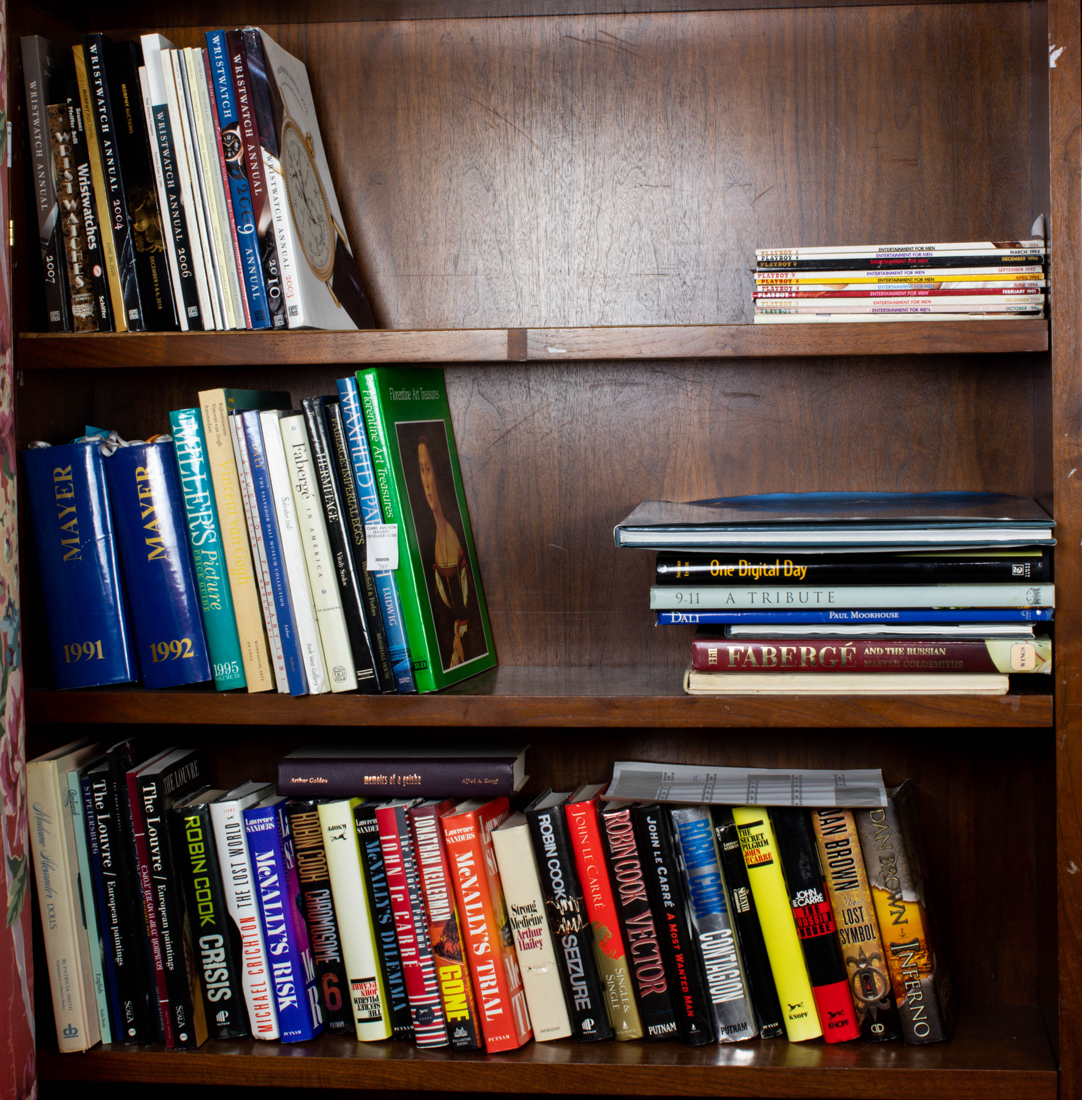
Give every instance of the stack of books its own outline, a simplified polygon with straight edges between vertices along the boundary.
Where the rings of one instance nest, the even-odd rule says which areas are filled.
[[[684,687],[694,694],[778,692],[903,693],[1005,693],[1012,673],[1051,673],[1051,639],[1032,625],[1050,621],[1055,607],[1051,568],[1052,520],[1035,501],[1001,493],[947,493],[915,494],[811,493],[724,498],[683,504],[661,501],[644,502],[615,529],[617,545],[659,549],[649,604],[663,624],[699,624]]]
[[[544,791],[513,813],[511,800],[524,782],[525,746],[489,746],[456,753],[294,753],[280,764],[278,786],[252,779],[229,791],[213,787],[201,752],[182,747],[159,750],[140,735],[106,747],[82,739],[27,764],[33,856],[41,906],[60,1050],[84,1050],[100,1041],[195,1049],[209,1038],[304,1042],[325,1032],[364,1041],[405,1040],[429,1050],[508,1052],[530,1041],[672,1040],[692,1046],[755,1039],[934,1042],[949,1037],[955,1002],[928,900],[912,784],[886,789],[879,770],[789,773],[617,763],[610,783],[582,783],[573,791]],[[791,805],[796,777],[807,805]],[[311,786],[319,795],[291,795],[297,784]],[[731,796],[756,790],[755,806]]]
[[[278,691],[297,696],[330,692],[426,692],[447,686],[495,665],[495,653],[441,371],[370,367],[338,381],[335,395],[306,398],[293,409],[289,393],[221,389],[199,392],[199,406],[171,412],[171,434],[132,443],[93,428],[73,444],[34,444],[22,454],[56,686],[82,688],[141,679],[149,689],[213,680],[218,690]]]
[[[32,172],[48,331],[62,332],[281,329],[307,326],[328,329],[372,328],[374,323],[345,234],[304,64],[258,28],[206,32],[205,46],[178,48],[161,34],[145,34],[135,41],[115,41],[101,33],[88,34],[69,51],[38,35],[21,39]]]
[[[1043,238],[1019,241],[772,248],[755,249],[754,323],[848,322],[1033,318],[1043,316],[1047,290],[1045,270],[1048,249]]]

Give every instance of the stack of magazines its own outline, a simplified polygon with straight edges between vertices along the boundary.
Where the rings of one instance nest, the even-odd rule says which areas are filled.
[[[786,692],[1003,694],[1009,689],[1009,673],[1051,673],[1051,639],[1033,628],[1053,618],[1052,519],[1035,501],[1003,493],[785,493],[681,503],[646,501],[615,528],[616,545],[659,550],[649,603],[662,625],[697,624],[684,686],[691,694],[742,694]]]
[[[754,324],[821,322],[848,322],[1033,318],[1043,316],[1047,283],[1044,269],[1048,251],[1043,238],[1018,241],[771,248],[756,249]]]

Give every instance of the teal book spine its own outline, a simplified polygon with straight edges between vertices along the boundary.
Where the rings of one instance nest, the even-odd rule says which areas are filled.
[[[246,687],[246,679],[215,498],[207,461],[207,452],[200,410],[193,408],[171,411],[170,419],[182,491],[188,536],[194,562],[200,603],[215,685],[221,691]]]

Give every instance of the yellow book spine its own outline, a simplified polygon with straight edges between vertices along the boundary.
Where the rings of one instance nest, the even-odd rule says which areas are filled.
[[[780,1001],[787,1038],[793,1042],[816,1038],[822,1035],[814,999],[780,863],[774,831],[765,807],[733,807],[733,813],[772,972]]]

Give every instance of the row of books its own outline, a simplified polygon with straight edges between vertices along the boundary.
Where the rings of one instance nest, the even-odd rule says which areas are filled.
[[[339,380],[333,396],[305,398],[295,410],[287,393],[217,389],[199,393],[200,406],[171,412],[172,434],[132,443],[92,427],[74,444],[35,444],[22,453],[56,685],[79,688],[141,680],[150,689],[214,680],[217,689],[277,690],[296,696],[344,691],[391,692],[433,691],[495,665],[495,655],[441,371],[371,368]]]
[[[1033,623],[1050,621],[1054,607],[1051,552],[1053,520],[1034,501],[997,494],[791,494],[701,501],[686,505],[648,501],[617,527],[617,544],[660,547],[649,604],[662,624],[697,623],[684,687],[693,694],[787,691],[838,692],[1006,692],[1010,673],[1051,673],[1051,637],[1034,632]]]
[[[497,1052],[547,1040],[672,1039],[691,1045],[762,1038],[931,1042],[948,1037],[954,1002],[927,902],[911,784],[905,783],[863,809],[685,805],[606,799],[606,784],[583,784],[573,792],[545,792],[513,814],[508,797],[295,800],[256,780],[229,791],[211,789],[201,753],[184,747],[154,752],[137,736],[108,748],[81,739],[27,765],[33,842],[45,947],[61,981],[51,983],[60,1049],[83,1050],[100,1040],[196,1048],[209,1037],[304,1041],[326,1031],[362,1040],[411,1039],[418,1047]]]
[[[858,246],[830,246],[756,249],[754,323],[850,322],[1032,318],[1043,316],[1047,293],[1047,244],[1043,238],[1019,241],[947,242]]]
[[[179,48],[160,34],[143,34],[138,41],[115,41],[101,33],[88,34],[68,52],[40,35],[21,39],[34,202],[48,330],[81,332],[373,327],[373,321],[345,233],[320,134],[306,68],[261,29],[207,31],[204,46]]]

